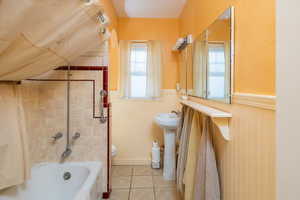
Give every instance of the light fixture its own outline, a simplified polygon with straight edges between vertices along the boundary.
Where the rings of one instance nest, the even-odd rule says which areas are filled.
[[[95,0],[82,0],[86,5],[90,5],[94,3]]]
[[[109,24],[109,19],[107,15],[106,15],[101,12],[100,11],[97,17],[99,21],[101,24],[101,25],[105,26]]]

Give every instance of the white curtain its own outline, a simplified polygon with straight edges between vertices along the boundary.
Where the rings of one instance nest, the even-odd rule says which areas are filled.
[[[155,99],[160,97],[161,83],[161,77],[162,55],[162,49],[160,41],[148,41],[144,43],[146,43],[148,48],[147,53],[147,77],[146,90],[146,94],[145,98],[151,98]],[[131,67],[130,62],[131,44],[135,41],[120,41],[120,63],[121,67],[120,80],[120,86],[121,96],[125,98],[130,98],[131,90],[131,79],[130,75]]]
[[[0,119],[0,190],[7,187],[20,184],[24,182],[29,176],[30,166],[27,138],[23,108],[20,97],[20,92],[16,86],[6,85],[0,85],[0,108],[1,112]]]
[[[225,96],[225,101],[228,103],[230,103],[231,85],[231,53],[231,41],[226,41],[225,44]]]
[[[1,0],[0,6],[0,80],[20,80],[35,76],[50,70],[60,65],[64,65],[69,63],[82,54],[89,50],[100,46],[105,36],[100,29],[105,27],[101,25],[97,17],[102,10],[102,6],[99,0],[94,0],[94,3],[88,5],[81,0],[52,0],[48,1],[34,0]]]
[[[129,98],[130,96],[131,83],[130,74],[130,51],[131,47],[130,46],[131,42],[129,41],[121,40],[123,41],[120,41],[120,82],[120,88],[121,96],[125,98]]]
[[[207,42],[206,40],[202,40],[200,41],[196,41],[194,45],[193,68],[193,84],[194,94],[195,96],[204,97],[206,96],[206,83],[207,63],[207,55],[208,57],[207,50]]]
[[[148,53],[147,80],[147,85],[146,94],[148,98],[158,98],[160,97],[161,83],[161,76],[162,56],[162,51],[161,42],[159,41],[149,41],[148,44]]]

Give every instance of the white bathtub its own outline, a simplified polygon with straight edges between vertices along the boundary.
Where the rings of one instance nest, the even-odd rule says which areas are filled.
[[[97,184],[97,179],[102,173],[102,164],[99,162],[84,162],[82,163],[67,163],[63,164],[53,163],[44,163],[36,165],[32,168],[31,173],[31,179],[26,182],[25,184],[0,191],[0,200],[97,200],[98,195],[102,193],[101,189],[101,185]],[[71,178],[68,180],[64,180],[63,176],[67,172],[71,172]]]

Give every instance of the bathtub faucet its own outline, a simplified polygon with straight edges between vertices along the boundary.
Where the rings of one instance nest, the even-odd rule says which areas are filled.
[[[72,151],[70,148],[68,148],[62,153],[61,158],[61,163],[65,161],[65,159],[69,157],[71,155]]]
[[[54,143],[59,139],[63,137],[63,134],[60,132],[59,132],[53,136],[52,137]]]

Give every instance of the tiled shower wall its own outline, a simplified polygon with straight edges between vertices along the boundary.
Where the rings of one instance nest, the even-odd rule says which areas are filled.
[[[23,97],[23,103],[25,111],[27,129],[29,137],[30,153],[32,164],[43,162],[59,162],[66,145],[67,109],[67,82],[54,82],[24,81],[20,87]],[[72,154],[66,161],[101,161],[104,167],[102,179],[103,190],[105,191],[107,158],[107,124],[100,124],[99,119],[93,119],[93,93],[92,82],[71,82],[70,99],[70,134],[71,138],[78,131],[82,136],[72,144]],[[102,87],[102,72],[98,71],[72,71],[71,79],[91,79],[96,80],[96,109],[99,104],[99,91]],[[67,79],[66,71],[52,71],[44,75],[36,78],[41,79]],[[54,143],[51,137],[60,131],[64,134],[63,138]],[[96,110],[96,115],[99,116],[98,108]]]

